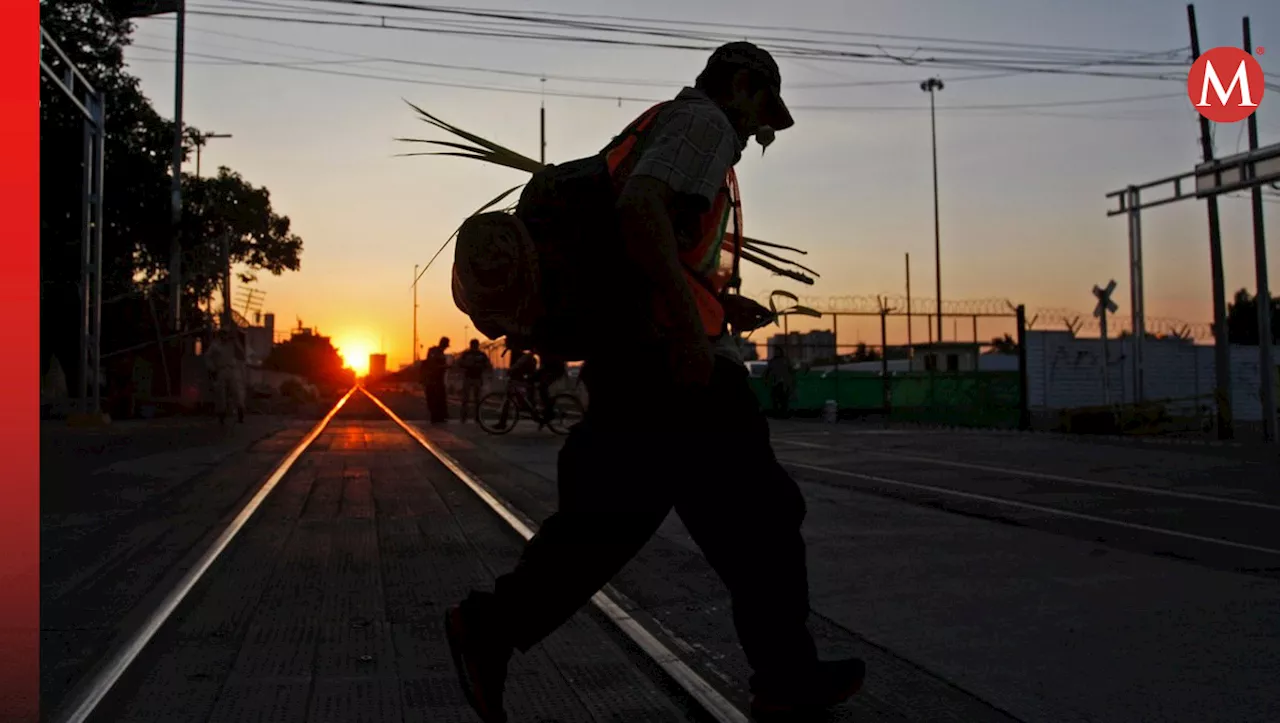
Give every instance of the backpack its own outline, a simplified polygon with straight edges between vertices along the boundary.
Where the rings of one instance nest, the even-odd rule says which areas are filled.
[[[626,264],[615,208],[620,185],[610,172],[610,153],[633,153],[664,103],[650,109],[598,154],[540,169],[523,189],[514,213],[490,212],[469,217],[457,232],[452,287],[455,305],[470,317],[476,329],[492,340],[505,336],[510,346],[569,361],[583,361],[608,334],[616,299],[617,270]]]

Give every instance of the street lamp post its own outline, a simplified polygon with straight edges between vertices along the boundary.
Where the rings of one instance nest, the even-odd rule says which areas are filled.
[[[179,230],[182,209],[181,182],[181,172],[183,156],[183,103],[186,13],[185,0],[106,0],[106,8],[115,18],[123,20],[151,17],[172,12],[176,15],[175,58],[174,136],[171,163],[171,238],[169,268],[171,292],[171,323],[174,331],[181,331],[182,282],[181,277],[181,245]]]
[[[183,154],[183,114],[185,35],[186,9],[184,0],[176,0],[175,74],[175,99],[174,124],[175,134],[172,159],[171,198],[171,234],[170,277],[171,289],[172,327],[174,331],[181,331],[182,292],[180,227],[182,212],[181,178]]]
[[[942,295],[941,290],[940,231],[937,159],[935,93],[944,89],[944,85],[941,79],[935,77],[920,83],[922,91],[929,93],[930,101],[932,153],[934,203],[935,229],[936,294],[937,339],[941,343],[943,336]]]
[[[417,363],[417,268],[418,264],[413,264],[413,363]]]

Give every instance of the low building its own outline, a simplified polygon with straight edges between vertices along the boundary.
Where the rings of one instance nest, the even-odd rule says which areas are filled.
[[[245,337],[246,355],[246,364],[251,367],[258,367],[269,356],[275,342],[275,317],[271,312],[261,315],[261,324],[243,327]]]
[[[973,343],[940,342],[936,343],[915,345],[910,367],[912,371],[967,372],[978,370],[981,345]]]
[[[387,375],[387,356],[385,353],[369,354],[368,379],[375,380]]]
[[[770,337],[767,344],[767,354],[770,359],[774,356],[777,348],[784,347],[788,357],[793,364],[809,364],[820,361],[831,361],[837,356],[836,336],[832,330],[816,330],[807,332],[791,332]]]

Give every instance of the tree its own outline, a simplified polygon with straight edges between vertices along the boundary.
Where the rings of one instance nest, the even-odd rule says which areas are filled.
[[[288,341],[275,345],[263,364],[263,368],[299,375],[321,386],[334,387],[343,386],[352,381],[351,376],[345,369],[341,356],[328,337],[303,332],[294,334]]]
[[[1229,343],[1250,346],[1258,346],[1260,342],[1258,323],[1258,305],[1257,298],[1253,296],[1245,289],[1240,289],[1228,305],[1227,322],[1227,333]],[[1280,301],[1273,297],[1270,304],[1271,314],[1271,341],[1274,345],[1280,338]]]
[[[853,362],[873,361],[877,361],[881,359],[881,355],[875,350],[868,347],[866,343],[862,342],[858,342],[852,358]]]
[[[104,300],[132,291],[135,244],[147,242],[150,237],[167,234],[169,217],[168,166],[173,126],[159,117],[142,94],[136,79],[124,73],[123,53],[132,25],[112,19],[98,4],[81,0],[41,2],[41,23],[87,80],[106,95],[105,189],[103,211]],[[40,123],[41,183],[41,318],[44,365],[49,354],[57,354],[74,379],[77,357],[80,308],[81,230],[81,191],[83,183],[83,116],[53,82],[41,75]],[[114,333],[119,329],[104,318],[103,351],[122,341]]]
[[[247,267],[238,275],[242,284],[257,280],[257,271],[266,271],[274,275],[300,270],[301,238],[291,232],[290,218],[277,215],[271,206],[269,190],[252,186],[238,174],[221,166],[214,177],[184,176],[184,211],[181,229],[183,249],[183,284],[187,294],[189,314],[197,314],[197,300],[209,298],[221,283],[221,238],[228,234],[230,262]],[[154,246],[144,246],[138,250],[136,277],[147,282],[160,282],[168,278],[169,239],[165,237]]]
[[[156,338],[155,323],[169,320],[168,263],[172,229],[170,167],[175,125],[160,116],[140,90],[139,81],[124,71],[123,50],[129,45],[132,23],[114,18],[95,0],[41,0],[41,24],[91,84],[106,95],[105,189],[103,204],[103,312],[101,348],[104,354]],[[81,249],[81,191],[83,184],[83,117],[57,86],[42,74],[40,107],[41,197],[41,366],[47,367],[50,355],[57,355],[72,380],[78,373]],[[274,214],[266,189],[255,188],[234,173],[221,169],[215,178],[199,179],[184,174],[184,210],[182,227],[186,329],[199,329],[208,323],[196,306],[216,281],[220,252],[216,234],[229,229],[233,234],[232,259],[248,266],[247,276],[264,269],[276,274],[298,269],[302,242],[290,229],[288,219]],[[122,310],[118,300],[136,296],[146,290],[161,319]],[[137,328],[139,318],[147,318],[147,328]]]
[[[1018,346],[1017,342],[1010,334],[1006,333],[1001,337],[992,338],[991,347],[987,353],[991,354],[1014,355],[1018,354]]]

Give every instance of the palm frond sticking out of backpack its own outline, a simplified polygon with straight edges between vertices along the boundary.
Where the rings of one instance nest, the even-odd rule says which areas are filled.
[[[405,102],[421,116],[420,120],[468,141],[470,145],[456,142],[403,138],[395,140],[410,143],[421,143],[453,150],[398,154],[402,156],[437,155],[461,157],[479,160],[532,174],[542,169],[544,164],[450,124],[438,118],[406,100]]]
[[[410,138],[396,138],[400,142],[425,144],[450,150],[404,153],[398,156],[450,156],[477,160],[531,174],[543,169],[545,165],[505,147],[448,123],[406,100],[407,104],[420,116],[420,120],[460,138],[467,143]],[[791,252],[806,255],[806,251],[796,248],[744,237],[742,258],[775,274],[809,285],[816,283],[813,277],[820,276],[817,272],[795,261],[786,258],[768,249]],[[477,214],[486,210],[517,189],[512,189],[481,209]],[[515,207],[507,207],[504,211],[512,211]]]
[[[822,317],[822,313],[810,307],[800,305],[798,297],[788,291],[782,290],[775,290],[768,296],[768,305],[775,317],[775,321],[782,316],[793,315],[799,315],[820,318]],[[792,306],[786,307],[781,310],[777,308],[775,299],[779,297],[787,299],[793,302]]]
[[[800,249],[762,241],[744,236],[742,240],[743,244],[742,259],[755,264],[772,272],[777,275],[784,276],[808,285],[814,285],[815,279],[801,272],[806,272],[814,277],[820,277],[819,273],[795,261],[786,258],[765,249],[777,249],[791,251],[804,255],[808,253]],[[784,268],[764,259],[769,259],[795,268]]]

